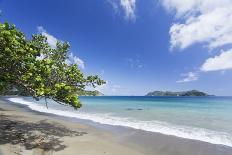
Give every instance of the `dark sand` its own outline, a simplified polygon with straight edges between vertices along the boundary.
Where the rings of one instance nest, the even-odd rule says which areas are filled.
[[[42,113],[33,111],[23,105],[10,103],[4,101],[4,98],[0,98],[0,155],[23,154],[21,155],[59,154],[70,155],[74,154],[85,155],[232,155],[232,148],[226,146],[218,145],[175,137],[128,128],[97,124],[90,121],[80,120],[62,117],[50,114]]]

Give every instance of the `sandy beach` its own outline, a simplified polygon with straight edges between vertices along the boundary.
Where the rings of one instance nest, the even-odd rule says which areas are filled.
[[[75,154],[86,155],[223,155],[232,155],[232,148],[225,146],[212,144],[198,141],[179,138],[172,136],[168,136],[156,133],[146,132],[141,130],[137,130],[129,128],[109,126],[83,121],[58,116],[49,114],[36,112],[31,110],[25,106],[9,103],[2,98],[0,101],[0,155],[22,154],[23,155],[40,155],[44,154],[48,155],[52,154],[69,155]]]
[[[0,0],[0,155],[232,155],[232,87],[231,83],[232,75],[232,0],[82,0]]]

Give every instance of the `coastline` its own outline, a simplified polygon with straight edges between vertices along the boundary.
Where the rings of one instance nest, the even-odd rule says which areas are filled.
[[[1,134],[0,143],[0,155],[9,154],[16,152],[23,154],[78,154],[88,155],[91,154],[97,155],[104,154],[114,155],[118,154],[133,155],[141,154],[150,155],[154,154],[161,155],[180,155],[185,154],[192,155],[196,154],[203,155],[231,154],[232,148],[230,147],[220,145],[216,145],[198,141],[186,139],[138,130],[129,128],[98,124],[82,120],[73,119],[56,115],[38,112],[30,110],[29,108],[23,105],[15,104],[9,104],[0,97],[0,108],[1,124],[0,129]]]

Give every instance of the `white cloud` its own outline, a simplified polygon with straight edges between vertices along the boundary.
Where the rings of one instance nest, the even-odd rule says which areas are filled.
[[[230,0],[163,0],[163,6],[170,12],[174,12],[177,19],[181,19],[181,22],[177,22],[172,25],[169,32],[171,37],[170,41],[171,45],[171,48],[178,47],[182,49],[187,47],[196,43],[203,43],[211,49],[224,46],[225,45],[231,45],[232,43],[232,1]]]
[[[185,74],[180,75],[184,77],[183,79],[176,81],[177,83],[190,82],[198,80],[199,76],[198,73],[194,72],[189,72]]]
[[[136,4],[136,0],[120,0],[120,3],[125,13],[125,17],[128,19],[135,20],[136,16],[135,15]]]
[[[136,13],[135,15],[136,9],[136,0],[108,0],[108,1],[112,6],[116,14],[117,12],[118,14],[118,10],[121,9],[122,9],[125,15],[125,19],[134,21],[135,19],[136,21]]]
[[[223,52],[219,55],[212,58],[207,59],[204,63],[201,68],[201,71],[207,72],[210,71],[214,71],[227,70],[232,69],[232,49],[231,49],[227,51],[221,51]]]
[[[38,26],[37,28],[38,32],[47,37],[47,41],[49,45],[53,48],[56,48],[56,44],[58,40],[57,38],[52,35],[48,33],[47,32],[42,26]]]
[[[77,64],[81,69],[84,69],[85,68],[85,64],[83,60],[76,56],[71,52],[68,57],[69,57],[66,61],[67,64],[69,65],[73,64]]]

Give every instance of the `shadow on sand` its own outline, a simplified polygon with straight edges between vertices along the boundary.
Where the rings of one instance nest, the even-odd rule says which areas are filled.
[[[14,145],[19,144],[22,146],[24,146],[26,150],[31,150],[37,148],[41,149],[45,151],[54,151],[56,152],[62,150],[66,147],[60,139],[61,137],[70,136],[70,137],[77,136],[82,136],[88,133],[84,132],[81,132],[73,131],[65,127],[58,124],[50,123],[46,120],[43,120],[36,123],[30,123],[21,121],[17,121],[12,118],[9,116],[4,115],[0,115],[0,145],[6,144],[10,144]]]

